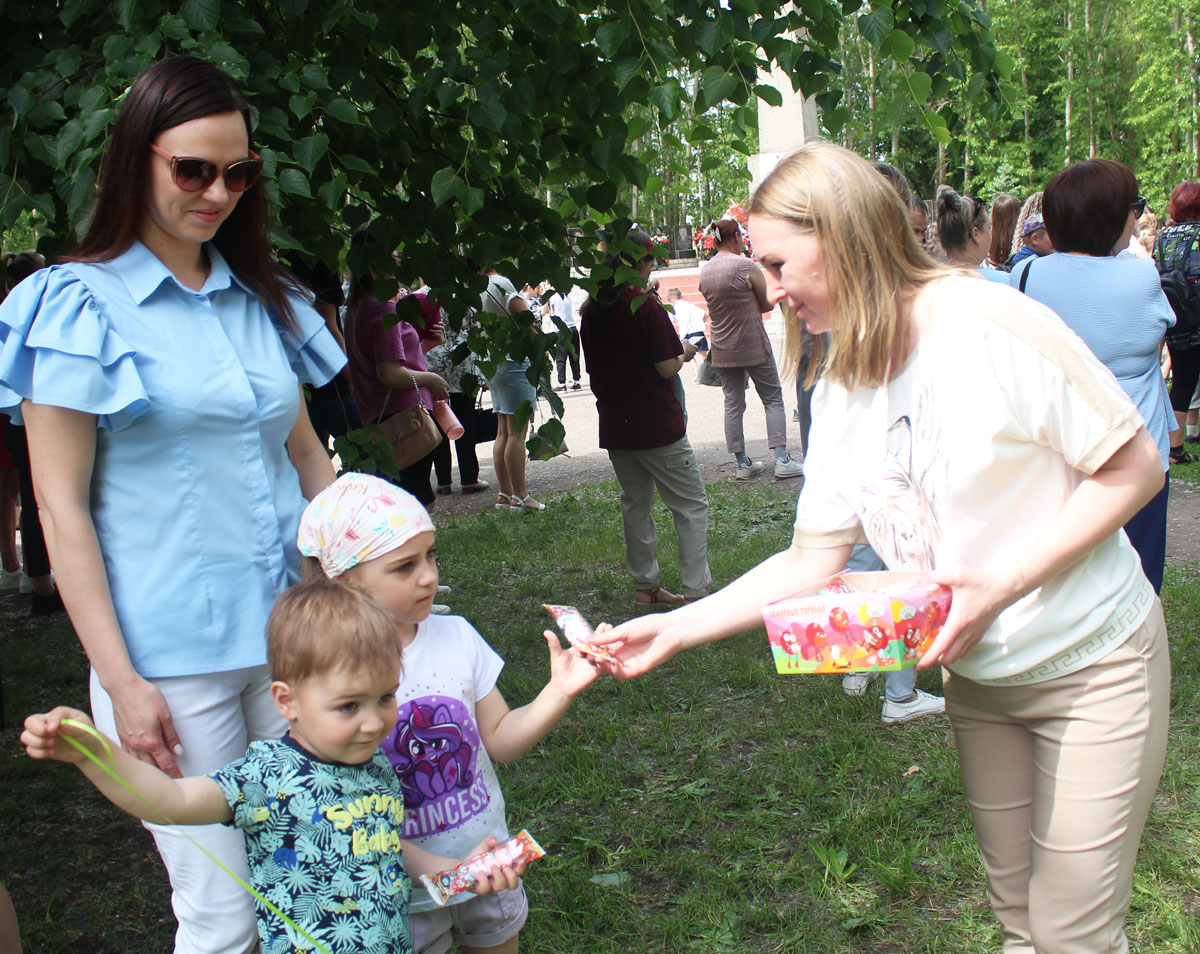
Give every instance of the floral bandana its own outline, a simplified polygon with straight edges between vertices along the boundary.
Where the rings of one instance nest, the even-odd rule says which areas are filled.
[[[360,473],[346,473],[314,497],[302,515],[298,537],[299,550],[303,555],[317,557],[327,578],[337,578],[354,566],[394,550],[422,532],[434,530],[433,522],[420,502],[409,493],[377,477]]]

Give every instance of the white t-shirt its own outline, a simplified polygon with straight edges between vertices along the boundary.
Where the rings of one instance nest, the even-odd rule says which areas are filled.
[[[674,317],[678,327],[678,331],[681,339],[686,339],[689,334],[704,334],[706,314],[703,309],[690,302],[681,299],[671,302],[674,312]]]
[[[481,302],[482,310],[487,313],[509,317],[508,310],[511,300],[523,297],[515,288],[510,280],[500,274],[489,274],[488,279],[488,287],[481,295]]]
[[[868,541],[891,569],[1011,568],[1050,523],[1084,475],[1093,473],[1143,426],[1140,415],[1111,374],[1052,312],[1009,287],[956,275],[931,283],[918,295],[912,312],[922,334],[908,363],[885,388],[848,391],[825,378],[816,387],[805,484],[797,504],[796,542],[814,547]],[[1116,532],[1080,562],[1005,610],[971,653],[948,668],[978,682],[1036,683],[1085,667],[1118,646],[1145,620],[1155,596],[1123,531]]]
[[[457,616],[433,616],[419,624],[415,640],[404,650],[402,677],[397,694],[399,717],[395,731],[380,746],[399,776],[405,799],[405,823],[402,837],[432,852],[460,858],[490,834],[502,841],[508,837],[504,801],[492,762],[481,740],[475,716],[476,703],[493,691],[504,662],[467,620]],[[436,907],[423,887],[414,882],[410,911],[422,911]],[[468,892],[451,899],[451,904],[474,897]]]
[[[552,316],[560,319],[567,328],[577,328],[577,323],[574,313],[571,300],[565,295],[557,291],[549,300],[550,312]]]

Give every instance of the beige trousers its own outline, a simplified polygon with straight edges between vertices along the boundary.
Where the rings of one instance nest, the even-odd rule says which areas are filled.
[[[986,686],[947,672],[945,683],[946,708],[955,732],[965,790],[975,824],[993,908],[1004,931],[1004,954],[1125,954],[1130,950],[1123,930],[1139,842],[1164,761],[1169,705],[1169,657],[1161,605],[1156,600],[1148,619],[1125,643],[1089,668],[1031,686]]]

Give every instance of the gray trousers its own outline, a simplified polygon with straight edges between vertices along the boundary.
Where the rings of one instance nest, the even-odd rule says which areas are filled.
[[[686,436],[671,444],[646,450],[607,450],[621,489],[621,503],[627,567],[637,589],[653,589],[659,585],[660,572],[657,554],[657,535],[652,513],[654,489],[657,484],[660,496],[673,515],[678,541],[678,549],[683,595],[689,597],[706,596],[712,581],[707,555],[708,499],[693,450]]]
[[[747,376],[752,381],[765,410],[769,448],[786,448],[786,413],[778,371],[774,359],[770,358],[765,362],[754,366],[722,367],[715,368],[722,381],[724,397],[724,425],[727,450],[737,456],[745,451],[743,420],[746,407],[746,386]]]

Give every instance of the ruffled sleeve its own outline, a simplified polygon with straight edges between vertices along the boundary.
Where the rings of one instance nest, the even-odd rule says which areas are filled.
[[[135,363],[134,352],[116,332],[89,287],[67,266],[55,266],[38,271],[19,284],[0,305],[0,409],[22,424],[19,403],[26,398],[37,404],[61,407],[97,415],[99,427],[112,431],[126,428],[149,407],[148,397]]]
[[[292,304],[297,326],[296,332],[286,328],[281,331],[281,339],[291,367],[301,382],[319,386],[327,384],[346,364],[347,358],[326,326],[324,320],[309,304],[299,297],[292,297]]]

